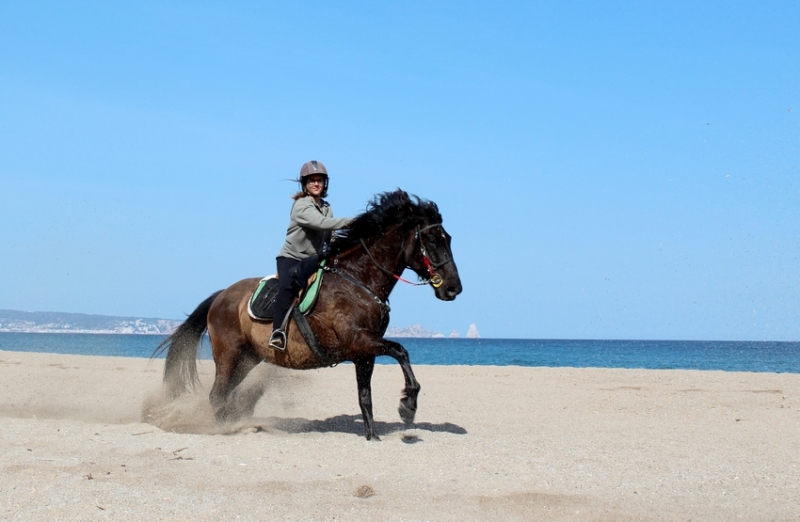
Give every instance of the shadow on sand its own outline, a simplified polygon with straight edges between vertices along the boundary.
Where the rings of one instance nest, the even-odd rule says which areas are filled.
[[[288,433],[327,433],[331,432],[364,435],[364,427],[361,415],[341,415],[322,420],[311,420],[303,418],[281,418],[277,417],[259,418],[251,418],[248,424],[256,426],[260,425]],[[411,429],[422,430],[432,432],[443,432],[460,435],[467,435],[467,429],[451,423],[441,423],[435,424],[426,422],[407,424],[400,422],[383,422],[375,420],[375,427],[378,435],[383,436]]]

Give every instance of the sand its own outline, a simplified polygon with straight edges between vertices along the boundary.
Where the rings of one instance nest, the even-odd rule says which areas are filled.
[[[0,351],[0,520],[570,520],[581,521],[664,520],[738,520],[755,521],[800,520],[800,374],[786,374],[509,367],[415,366],[422,388],[416,425],[405,426],[396,413],[403,377],[397,365],[378,365],[373,380],[374,410],[381,442],[367,442],[363,436],[352,365],[304,372],[261,366],[245,384],[269,383],[264,397],[257,403],[253,418],[234,426],[216,426],[206,399],[213,377],[213,362],[199,361],[204,389],[168,404],[159,397],[163,361],[129,358],[73,356]]]

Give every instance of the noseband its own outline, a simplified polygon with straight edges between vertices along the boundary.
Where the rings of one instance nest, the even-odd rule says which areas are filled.
[[[420,245],[420,252],[423,257],[423,261],[430,276],[429,280],[420,284],[426,284],[430,283],[434,288],[439,288],[443,283],[443,278],[435,271],[443,266],[451,262],[453,259],[447,259],[443,262],[436,264],[432,262],[426,250],[422,239],[421,232],[434,227],[441,227],[441,224],[433,224],[420,229],[418,226],[415,232],[415,237]]]

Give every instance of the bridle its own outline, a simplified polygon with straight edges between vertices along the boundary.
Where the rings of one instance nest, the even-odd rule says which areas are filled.
[[[413,286],[422,286],[430,284],[435,288],[439,288],[445,280],[435,271],[452,261],[452,259],[447,259],[440,263],[434,263],[428,254],[422,239],[422,232],[431,228],[437,227],[441,227],[441,223],[437,223],[420,228],[418,225],[415,231],[415,238],[418,242],[425,267],[430,277],[426,280],[422,280],[418,283],[414,283],[405,279],[384,267],[376,260],[367,246],[363,239],[359,240],[369,258],[377,268],[398,280]],[[322,268],[327,272],[337,274],[368,293],[372,299],[377,303],[381,311],[381,324],[387,323],[388,315],[391,309],[388,300],[384,301],[373,291],[365,285],[353,277],[338,268],[338,256],[334,261],[333,266],[327,265]]]
[[[431,228],[437,227],[441,227],[441,223],[437,223],[421,228],[417,226],[415,232],[415,238],[418,242],[425,267],[430,277],[426,280],[422,280],[418,283],[414,283],[405,279],[382,266],[373,256],[363,239],[359,239],[362,246],[375,266],[385,273],[404,283],[414,286],[422,286],[430,284],[435,288],[439,288],[443,283],[443,278],[435,272],[443,266],[451,262],[452,258],[440,263],[433,263],[428,253],[422,240],[422,232]]]

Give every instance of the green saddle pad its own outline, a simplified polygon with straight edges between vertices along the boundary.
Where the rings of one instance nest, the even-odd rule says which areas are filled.
[[[298,306],[301,313],[306,314],[310,312],[317,300],[323,277],[324,268],[328,260],[324,259],[318,266],[314,280],[306,289],[302,295],[301,300]]]

